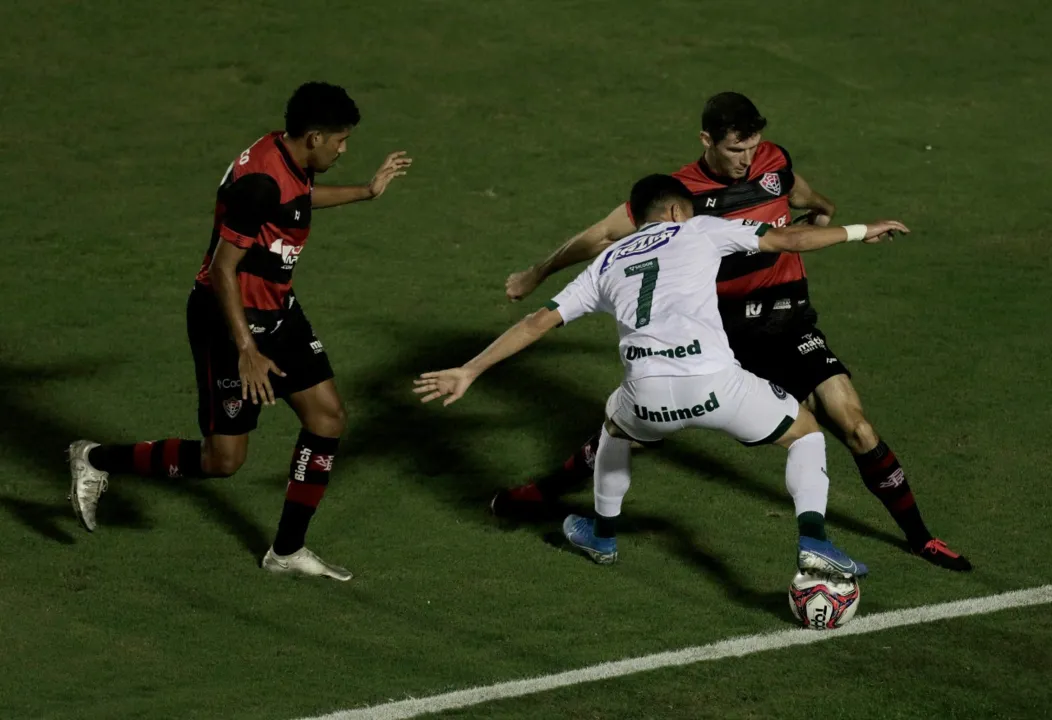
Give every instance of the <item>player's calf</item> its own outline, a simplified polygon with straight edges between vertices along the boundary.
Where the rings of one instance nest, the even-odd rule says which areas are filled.
[[[97,445],[90,450],[87,458],[95,469],[113,475],[126,474],[154,478],[197,478],[206,476],[202,468],[202,441],[175,439],[166,439],[132,444]]]
[[[289,556],[301,549],[304,545],[306,533],[310,522],[326,491],[339,442],[339,438],[321,437],[303,428],[300,433],[290,466],[286,495],[273,546],[271,551],[279,556]]]

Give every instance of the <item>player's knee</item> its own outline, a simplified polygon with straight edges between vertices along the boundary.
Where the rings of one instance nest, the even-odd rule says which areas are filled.
[[[878,444],[879,438],[875,430],[860,413],[850,419],[847,426],[843,428],[847,443],[852,451],[857,454],[867,452]]]
[[[347,414],[342,404],[336,403],[320,409],[312,414],[306,428],[318,436],[340,438],[347,426]]]
[[[214,477],[229,477],[235,474],[243,465],[245,458],[236,454],[224,453],[213,453],[203,458],[202,469],[208,475]]]

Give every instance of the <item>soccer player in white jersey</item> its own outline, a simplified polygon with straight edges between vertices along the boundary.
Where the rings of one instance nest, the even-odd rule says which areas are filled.
[[[693,217],[692,193],[676,178],[656,174],[639,181],[631,190],[631,211],[639,223],[637,232],[612,245],[545,307],[519,321],[463,367],[421,374],[414,389],[425,403],[445,396],[445,406],[459,399],[483,371],[531,345],[551,329],[600,310],[616,317],[625,379],[609,398],[595,461],[594,480],[595,520],[570,514],[562,525],[568,541],[602,565],[617,559],[616,522],[630,483],[630,443],[655,444],[673,432],[688,428],[721,429],[747,446],[773,443],[787,449],[786,484],[795,506],[799,532],[798,566],[801,571],[850,577],[865,575],[868,570],[826,539],[824,521],[829,483],[826,471],[825,440],[814,416],[783,389],[742,369],[730,349],[717,307],[716,278],[722,257],[735,252],[805,252],[851,241],[874,242],[908,228],[895,221],[843,227],[793,226],[776,230],[767,225],[703,216]]]

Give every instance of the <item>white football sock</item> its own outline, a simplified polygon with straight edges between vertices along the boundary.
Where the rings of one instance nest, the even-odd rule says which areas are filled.
[[[806,512],[816,512],[824,516],[826,511],[829,485],[829,479],[826,473],[826,452],[824,435],[820,432],[814,432],[800,438],[790,445],[786,462],[786,486],[794,501],[796,516]]]
[[[629,440],[611,437],[604,426],[601,432],[595,459],[594,472],[594,489],[595,509],[598,514],[605,517],[615,517],[620,514],[622,502],[630,486],[630,458],[631,444]]]

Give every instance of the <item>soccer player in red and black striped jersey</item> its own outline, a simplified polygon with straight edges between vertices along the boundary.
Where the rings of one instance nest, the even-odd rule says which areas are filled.
[[[412,161],[402,152],[391,153],[368,184],[357,186],[315,185],[315,175],[329,169],[346,150],[349,133],[361,121],[358,108],[342,87],[313,81],[298,88],[286,105],[285,129],[261,137],[231,163],[218,189],[212,236],[187,307],[187,330],[196,369],[200,440],[170,439],[124,445],[100,445],[83,439],[70,445],[73,508],[87,530],[95,530],[96,506],[111,473],[167,478],[229,477],[243,465],[247,454],[249,434],[256,426],[262,407],[283,398],[297,414],[303,426],[292,456],[284,505],[273,544],[261,563],[266,570],[350,580],[350,572],[324,561],[304,546],[306,530],[326,488],[346,416],[325,348],[315,334],[292,288],[292,274],[309,235],[313,210],[377,198],[394,178],[404,175]]]
[[[817,314],[809,302],[807,279],[802,258],[795,254],[739,253],[723,259],[716,281],[721,318],[735,356],[744,368],[783,387],[812,409],[820,408],[829,428],[853,454],[864,484],[881,501],[903,531],[913,551],[934,564],[954,570],[970,570],[970,563],[928,532],[898,459],[865,417],[847,368],[828,346],[825,335],[817,328]],[[701,140],[706,149],[700,159],[672,173],[693,192],[695,214],[747,219],[780,227],[792,222],[791,208],[807,211],[800,220],[826,226],[836,210],[831,200],[817,192],[795,171],[787,150],[761,138],[767,123],[753,103],[740,93],[724,92],[710,98],[703,109]],[[512,301],[525,297],[553,272],[598,255],[605,247],[637,230],[627,205],[620,205],[604,219],[566,242],[543,262],[508,277],[505,290]],[[563,494],[580,488],[591,475],[598,436],[581,447],[561,468],[535,482],[498,493],[491,506],[498,515],[513,515],[540,507]]]

